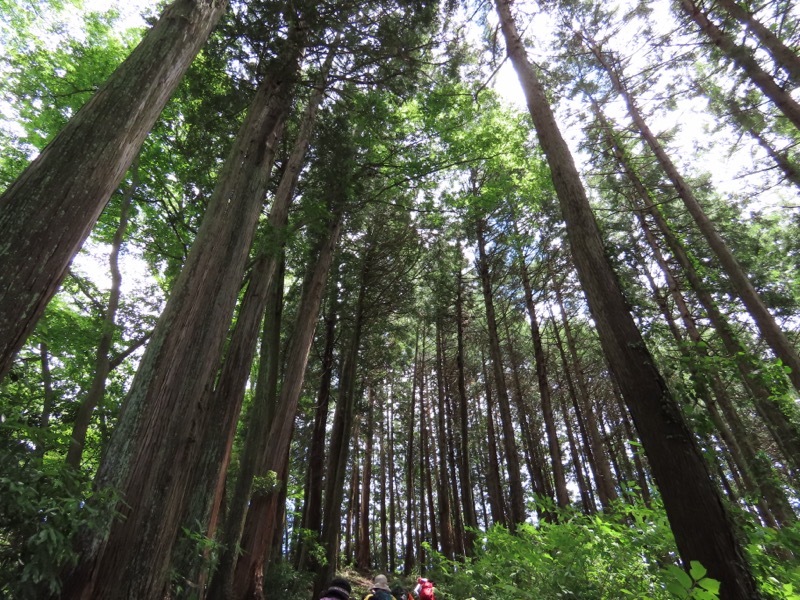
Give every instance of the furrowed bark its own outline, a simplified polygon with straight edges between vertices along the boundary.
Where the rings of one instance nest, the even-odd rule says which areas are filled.
[[[40,318],[47,304],[57,290],[71,262],[137,154],[145,138],[191,63],[228,5],[227,0],[176,0],[164,12],[159,20],[128,58],[122,63],[101,88],[76,114],[0,198],[0,311],[0,380],[8,372],[14,357]]]

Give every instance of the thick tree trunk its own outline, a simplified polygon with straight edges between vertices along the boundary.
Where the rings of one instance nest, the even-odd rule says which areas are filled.
[[[290,49],[285,63],[258,90],[223,168],[189,257],[175,285],[139,367],[95,484],[101,489],[113,488],[121,492],[120,515],[109,527],[99,527],[81,541],[81,561],[66,582],[64,598],[102,597],[111,600],[124,597],[151,597],[164,591],[171,552],[208,423],[209,406],[197,398],[206,398],[215,377],[263,201],[277,143],[283,130],[301,54],[297,30],[290,34]]]
[[[736,44],[735,40],[712,22],[693,0],[680,0],[680,5],[683,11],[699,26],[701,30],[720,51],[739,68],[743,71],[752,82],[768,98],[773,101],[780,111],[800,130],[800,104],[792,98],[791,94],[780,86],[771,75],[762,69],[749,49],[745,46]]]
[[[132,168],[132,180],[125,192],[121,202],[119,223],[113,237],[109,257],[109,264],[111,275],[111,285],[108,304],[103,319],[101,336],[97,348],[94,373],[90,389],[82,401],[76,413],[66,459],[66,463],[76,469],[80,467],[86,436],[94,409],[99,405],[105,393],[106,383],[110,369],[110,355],[116,324],[116,315],[120,300],[122,276],[119,267],[119,255],[128,222],[128,217],[134,192],[138,186],[138,166],[135,162]]]
[[[145,138],[197,53],[228,5],[227,0],[176,0],[164,12],[159,20],[129,57],[122,63],[101,88],[6,191],[0,198],[0,312],[0,380],[6,374],[16,353],[32,330],[60,284],[70,263],[91,230],[110,197],[138,152]]]
[[[526,522],[526,513],[519,461],[519,456],[504,369],[495,313],[490,271],[485,246],[485,220],[479,217],[477,224],[477,233],[479,257],[477,267],[481,280],[486,312],[490,351],[495,385],[503,432],[503,438],[509,479],[510,505],[511,510],[509,526],[513,532],[516,524]]]
[[[760,597],[729,514],[677,405],[660,375],[630,313],[616,277],[606,256],[599,230],[568,147],[561,135],[543,89],[530,62],[512,17],[509,0],[497,0],[496,4],[509,55],[521,82],[540,143],[547,159],[564,218],[575,264],[597,327],[602,346],[633,417],[661,493],[680,554],[686,567],[692,559],[701,562],[708,570],[709,576],[721,581],[722,600],[753,600]]]
[[[633,98],[625,86],[615,66],[609,62],[608,58],[596,45],[587,41],[589,48],[609,75],[615,88],[625,101],[629,114],[635,123],[645,141],[650,148],[709,245],[716,256],[734,289],[758,328],[763,338],[777,357],[790,369],[789,378],[796,389],[800,390],[800,356],[785,334],[779,327],[746,274],[695,197],[693,192],[644,120]],[[798,126],[800,129],[800,105],[798,105]],[[680,0],[685,4],[688,0]]]

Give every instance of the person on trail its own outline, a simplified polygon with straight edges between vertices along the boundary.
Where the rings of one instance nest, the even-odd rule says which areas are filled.
[[[414,598],[410,592],[398,581],[397,581],[392,584],[391,589],[391,593],[395,600],[414,600]]]
[[[434,583],[428,579],[420,577],[414,590],[414,593],[419,600],[435,600],[434,587]]]
[[[370,590],[363,600],[393,600],[387,577],[383,573],[375,576]]]
[[[322,595],[321,600],[350,600],[351,587],[348,581],[342,578],[334,578],[331,582],[329,587]]]

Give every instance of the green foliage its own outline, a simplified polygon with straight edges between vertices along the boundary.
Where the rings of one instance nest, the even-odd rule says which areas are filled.
[[[59,591],[59,569],[76,563],[78,556],[73,549],[74,536],[82,529],[95,527],[115,501],[112,493],[90,494],[86,483],[79,474],[66,466],[60,458],[40,460],[27,444],[17,444],[0,450],[0,596],[22,600],[39,598]],[[5,430],[14,424],[5,420],[0,427],[0,432],[5,438]]]
[[[524,524],[515,536],[500,526],[479,533],[475,557],[465,563],[452,562],[439,555],[434,555],[435,567],[428,573],[437,583],[437,596],[445,600],[452,598],[479,598],[483,600],[504,600],[510,597],[534,600],[566,599],[595,600],[617,600],[624,598],[643,600],[713,600],[719,597],[719,582],[707,576],[706,568],[694,560],[687,572],[678,565],[677,553],[665,513],[660,506],[649,508],[643,504],[629,505],[618,504],[614,513],[590,516],[562,512],[558,523],[541,523],[536,527]],[[788,560],[786,549],[797,535],[796,526],[779,533],[769,529],[755,528],[751,531],[752,543],[748,548],[754,572],[766,597],[777,600],[790,600],[798,597],[793,590],[800,588],[799,574],[796,561]]]

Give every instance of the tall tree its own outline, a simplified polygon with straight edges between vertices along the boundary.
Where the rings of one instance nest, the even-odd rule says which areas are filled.
[[[197,464],[198,444],[208,426],[206,406],[195,402],[213,382],[263,201],[277,143],[283,129],[308,30],[292,26],[280,59],[258,90],[224,166],[195,243],[140,364],[111,443],[96,479],[97,487],[118,489],[121,495],[120,517],[88,534],[81,540],[82,558],[65,584],[65,598],[145,596],[161,593],[168,573],[169,559],[185,501],[185,493]]]
[[[547,159],[566,225],[573,256],[590,308],[596,322],[601,343],[630,410],[660,489],[681,557],[687,567],[691,560],[699,560],[722,585],[722,596],[725,600],[756,599],[759,594],[729,514],[711,478],[705,463],[675,401],[658,371],[629,311],[615,274],[606,256],[599,230],[570,152],[559,130],[547,98],[517,30],[509,0],[496,0],[495,4],[506,43],[506,49],[520,80],[539,141]]]
[[[145,138],[197,53],[228,5],[228,0],[176,0],[165,11],[136,49],[0,198],[0,259],[4,265],[0,279],[0,379],[9,371],[12,359],[34,327],[60,284],[69,265],[138,152]]]

